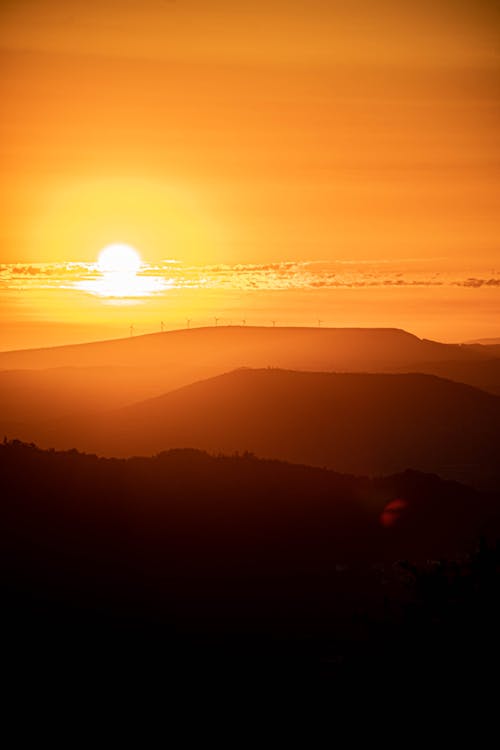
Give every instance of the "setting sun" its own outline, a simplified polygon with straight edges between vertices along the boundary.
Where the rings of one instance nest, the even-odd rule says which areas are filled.
[[[102,249],[95,264],[87,264],[87,273],[85,277],[74,282],[73,288],[81,290],[106,300],[119,300],[123,303],[134,303],[139,299],[145,299],[156,293],[166,290],[172,284],[166,279],[148,274],[149,266],[143,262],[137,250],[128,244],[120,243],[114,243]]]
[[[98,261],[98,268],[103,273],[136,274],[140,268],[141,264],[141,259],[137,251],[129,245],[116,243],[105,247],[100,253]]]

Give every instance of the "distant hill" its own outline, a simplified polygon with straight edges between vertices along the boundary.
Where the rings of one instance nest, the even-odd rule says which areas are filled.
[[[474,344],[478,345],[495,346],[500,346],[500,338],[485,338],[464,342],[468,345]]]
[[[472,386],[496,395],[500,395],[500,348],[498,357],[489,356],[480,360],[473,360],[424,362],[420,363],[415,367],[415,371],[422,373],[435,375]],[[409,368],[403,367],[399,370],[406,373]],[[392,369],[397,372],[397,367]]]
[[[496,394],[500,393],[500,356],[495,358],[488,348],[444,344],[419,339],[411,334],[397,329],[259,328],[234,326],[176,331],[118,340],[26,351],[0,353],[0,431],[11,432],[15,425],[51,419],[119,407],[162,394],[190,383],[242,367],[260,368],[265,367],[311,371],[366,372],[426,372],[469,384]]]
[[[67,447],[74,446],[106,455],[149,455],[170,448],[196,448],[223,453],[248,450],[260,456],[326,467],[347,473],[378,475],[414,468],[485,487],[500,487],[500,398],[470,387],[433,376],[417,374],[342,374],[242,369],[197,383],[135,405],[78,420],[62,420],[30,432],[32,438],[45,446]]]
[[[496,359],[500,358],[500,343],[487,343],[485,342],[480,344],[473,344],[467,345],[468,349],[484,357],[488,357],[490,359]]]
[[[131,367],[144,366],[167,369],[174,363],[197,367],[212,367],[225,371],[239,367],[278,367],[291,369],[332,370],[371,370],[390,367],[400,367],[422,361],[476,360],[482,358],[480,353],[466,346],[453,344],[444,344],[419,338],[401,329],[259,327],[242,326],[224,326],[173,331],[122,339],[42,349],[16,351],[0,353],[0,370],[25,369],[44,369],[58,367]]]
[[[25,369],[0,371],[0,431],[13,422],[53,420],[57,418],[119,407],[163,393],[168,390],[185,384],[185,377],[176,375],[174,367],[167,373],[154,367],[64,367],[36,370]]]

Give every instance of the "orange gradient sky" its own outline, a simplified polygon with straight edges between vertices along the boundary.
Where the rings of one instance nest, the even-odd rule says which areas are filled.
[[[420,335],[452,339],[500,335],[500,12],[498,3],[448,0],[338,2],[334,0],[239,2],[92,0],[4,0],[0,6],[1,97],[0,276],[1,349],[121,335],[134,323],[145,331],[158,329],[160,319],[173,328],[192,318],[206,325],[215,316],[308,325],[323,317],[328,325],[386,325],[406,327]],[[145,263],[144,273],[162,281],[155,294],[114,301],[89,292],[63,264],[95,262],[102,247],[123,241],[137,248]],[[304,282],[304,267],[282,286],[285,263],[314,264],[314,279]],[[175,259],[185,270],[183,284],[172,283],[163,261]],[[258,266],[257,277],[242,284],[241,267]],[[229,268],[230,285],[209,269],[223,265]],[[350,286],[335,264],[349,263]],[[377,284],[365,283],[368,265]],[[25,270],[35,264],[49,264],[39,272]]]

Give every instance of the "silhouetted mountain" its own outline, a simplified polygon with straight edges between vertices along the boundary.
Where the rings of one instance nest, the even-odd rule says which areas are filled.
[[[174,369],[166,376],[164,372],[153,367],[148,368],[134,367],[110,367],[64,367],[45,370],[10,370],[0,371],[0,429],[4,428],[13,421],[18,422],[26,420],[30,423],[106,409],[116,408],[163,393],[167,390],[184,384],[184,377],[177,378]]]
[[[44,369],[58,367],[98,367],[111,366],[168,368],[174,363],[195,366],[213,367],[222,372],[239,367],[261,367],[266,366],[296,369],[330,370],[337,369],[353,370],[364,369],[369,371],[424,362],[456,360],[472,360],[481,358],[481,353],[463,345],[444,344],[419,338],[400,329],[314,328],[230,326],[188,329],[122,339],[43,349],[18,351],[0,353],[0,370],[13,369]]]
[[[226,453],[248,450],[260,456],[331,468],[342,472],[377,475],[414,468],[483,487],[500,487],[500,398],[461,384],[426,375],[304,373],[276,370],[249,370],[243,369],[204,381],[123,409],[90,416],[85,420],[63,420],[20,437],[34,439],[47,447],[68,447],[72,445],[104,455],[148,455],[170,448],[195,448]]]
[[[442,376],[500,394],[500,360],[485,352],[485,348],[443,344],[423,340],[398,329],[344,329],[220,327],[187,330],[88,344],[0,354],[0,431],[15,435],[24,421],[24,435],[31,440],[30,427],[35,422],[118,407],[163,394],[175,388],[241,367],[263,368],[268,366],[309,371],[370,371],[423,372]]]
[[[500,346],[500,338],[483,338],[479,339],[465,342],[467,346],[468,345],[475,344],[475,345],[496,346]]]
[[[489,357],[478,361],[451,361],[419,363],[415,370],[421,373],[431,374],[458,382],[470,385],[496,395],[500,395],[500,358]],[[409,368],[405,367],[400,370],[406,373]]]
[[[401,557],[417,560],[461,554],[472,548],[479,534],[498,532],[499,499],[415,471],[376,480],[343,476],[319,469],[258,460],[251,456],[216,458],[194,451],[174,451],[147,459],[104,459],[76,453],[45,452],[16,442],[0,446],[0,473],[2,480],[0,543],[1,594],[10,648],[19,643],[23,654],[35,644],[53,659],[56,652],[90,654],[116,648],[120,659],[131,660],[133,652],[143,660],[148,647],[155,665],[193,658],[193,642],[209,643],[219,663],[222,642],[231,660],[234,649],[240,659],[264,658],[269,671],[274,660],[284,659],[296,669],[300,659],[345,659],[367,647],[367,625],[361,627],[360,612],[387,618],[386,597],[405,598],[402,579],[391,563]],[[377,634],[373,655],[377,657],[382,642]]]
[[[483,343],[481,344],[471,344],[467,346],[468,349],[482,356],[499,359],[500,357],[500,344],[496,343]]]
[[[420,372],[434,374],[471,385],[496,394],[500,393],[500,359],[488,353],[485,347],[452,345],[423,340],[398,329],[253,328],[235,326],[186,330],[97,343],[0,354],[0,433],[31,439],[40,433],[38,424],[71,415],[78,416],[128,405],[239,367],[276,367],[309,371]]]

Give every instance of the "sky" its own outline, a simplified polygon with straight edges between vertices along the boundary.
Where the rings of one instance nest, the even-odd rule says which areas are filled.
[[[459,0],[364,0],[269,0],[265,3],[141,0],[2,0],[0,7],[0,348],[16,348],[119,336],[171,327],[247,320],[249,324],[336,325],[386,325],[405,328],[422,336],[450,341],[500,335],[500,3]],[[138,250],[144,265],[125,295],[110,293],[95,264],[102,248],[120,241]]]

